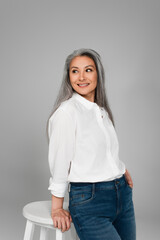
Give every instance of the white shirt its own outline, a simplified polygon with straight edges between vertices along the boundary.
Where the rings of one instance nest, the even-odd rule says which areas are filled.
[[[125,172],[125,165],[119,158],[119,145],[117,135],[114,127],[105,109],[100,107],[94,102],[88,100],[76,92],[74,92],[71,98],[61,103],[57,110],[53,113],[49,120],[48,130],[49,138],[49,145],[48,158],[50,171],[52,176],[49,181],[49,189],[54,196],[60,197],[64,197],[68,186],[69,182],[90,182],[109,181],[122,176]]]

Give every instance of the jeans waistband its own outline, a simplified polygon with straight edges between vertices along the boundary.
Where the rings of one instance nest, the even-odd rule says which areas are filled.
[[[125,180],[126,182],[125,174],[124,174],[119,178],[117,178],[113,180],[109,181],[93,182],[70,182],[70,187],[73,187],[71,186],[76,187],[91,186],[94,184],[95,186],[95,188],[108,187],[115,187],[115,185],[119,185],[124,184]]]

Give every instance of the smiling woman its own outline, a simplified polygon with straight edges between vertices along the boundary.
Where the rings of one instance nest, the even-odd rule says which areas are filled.
[[[54,106],[54,110],[51,114],[49,118],[47,127],[49,140],[49,145],[48,158],[51,175],[49,186],[52,196],[52,217],[54,226],[66,232],[69,228],[72,220],[80,240],[96,240],[98,239],[131,240],[136,240],[136,227],[134,209],[132,198],[132,179],[123,161],[119,160],[119,144],[112,114],[105,91],[105,75],[100,55],[95,50],[82,48],[75,51],[67,57],[65,64],[63,78],[61,87]],[[63,210],[63,200],[68,188],[69,196],[69,211]]]
[[[73,59],[72,60],[70,64],[69,73],[70,81],[72,86],[75,91],[82,95],[85,95],[88,100],[94,102],[95,96],[95,91],[97,84],[97,72],[96,67],[94,61],[90,57],[86,56],[78,56]]]

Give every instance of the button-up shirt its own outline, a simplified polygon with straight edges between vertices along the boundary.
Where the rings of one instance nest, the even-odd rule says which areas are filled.
[[[69,185],[69,182],[92,182],[109,181],[122,176],[125,172],[125,165],[119,158],[119,145],[116,132],[107,112],[103,107],[99,107],[97,103],[88,100],[76,92],[74,92],[71,98],[62,102],[61,104],[52,115],[49,120],[48,130],[49,140],[49,145],[48,158],[51,175],[48,188],[54,196],[60,197],[64,197]]]

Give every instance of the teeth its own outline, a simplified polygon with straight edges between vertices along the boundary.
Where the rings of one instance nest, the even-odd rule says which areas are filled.
[[[88,84],[77,84],[80,86],[86,86],[90,84]]]

